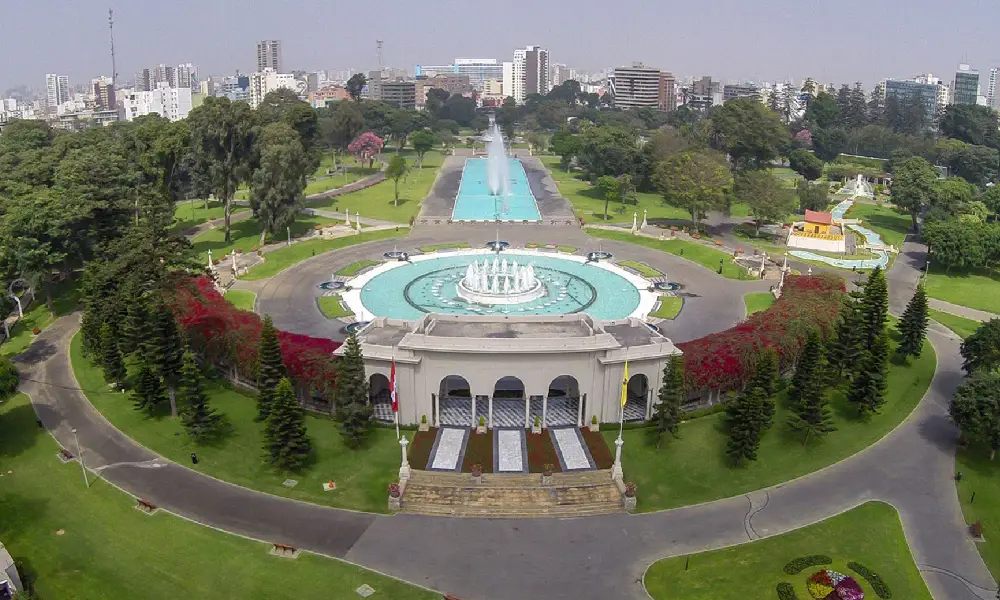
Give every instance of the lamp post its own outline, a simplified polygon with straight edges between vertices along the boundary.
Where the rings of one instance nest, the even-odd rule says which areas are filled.
[[[86,469],[82,449],[80,445],[76,428],[73,428],[71,431],[74,436],[77,452],[78,457],[85,482],[85,487],[89,488],[89,480]]]
[[[401,462],[401,466],[399,470],[399,478],[401,481],[408,480],[410,476],[410,467],[407,456],[407,448],[408,442],[405,435],[400,438],[399,443],[401,447],[401,451],[402,457]]]

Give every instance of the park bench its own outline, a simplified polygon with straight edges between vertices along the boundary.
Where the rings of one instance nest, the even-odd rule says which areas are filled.
[[[295,558],[298,556],[299,552],[297,548],[285,544],[277,543],[273,543],[271,552],[270,553],[274,555],[291,558]]]
[[[151,515],[157,511],[157,506],[147,501],[140,498],[136,498],[136,503],[135,508],[141,512]]]

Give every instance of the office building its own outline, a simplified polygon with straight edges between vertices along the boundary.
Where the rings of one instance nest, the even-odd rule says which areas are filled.
[[[456,58],[452,64],[446,65],[416,65],[414,71],[415,78],[457,75],[466,77],[470,86],[476,90],[482,90],[483,86],[487,80],[496,79],[502,79],[503,73],[503,64],[494,59],[470,58]]]
[[[257,72],[262,72],[269,69],[279,73],[283,71],[283,64],[280,40],[262,40],[257,43],[256,63],[257,67]]]
[[[416,89],[415,82],[411,81],[386,81],[381,83],[381,100],[397,108],[408,109],[414,109],[416,106]]]
[[[886,100],[893,98],[898,102],[903,103],[917,99],[924,108],[925,116],[925,125],[933,124],[938,108],[939,86],[931,83],[921,83],[916,81],[887,79],[884,87]]]
[[[55,111],[57,107],[71,99],[68,76],[53,74],[46,74],[46,96],[47,104],[51,111]]]
[[[249,103],[252,108],[256,108],[267,94],[278,89],[289,89],[293,91],[297,94],[304,93],[305,83],[301,82],[301,91],[300,88],[300,82],[291,74],[278,73],[271,69],[266,69],[262,72],[256,72],[249,75]]]
[[[186,118],[192,109],[192,93],[190,88],[170,87],[166,82],[158,83],[156,88],[150,91],[129,90],[123,91],[121,100],[124,110],[125,120],[131,121],[140,116],[151,114],[157,114],[170,120],[175,121]]]
[[[978,71],[971,69],[968,64],[960,64],[955,76],[953,91],[953,104],[960,105],[974,105],[978,103],[979,89],[979,75]]]
[[[100,109],[105,110],[115,110],[117,106],[116,101],[114,84],[111,78],[103,76],[92,80],[91,85],[93,93],[95,105]]]
[[[221,84],[217,90],[218,95],[226,97],[232,101],[245,101],[249,103],[250,99],[250,80],[249,76],[243,75],[237,75],[233,76],[226,76],[222,78]]]
[[[697,80],[694,80],[691,84],[682,88],[683,92],[683,103],[688,106],[694,109],[704,110],[710,108],[723,102],[723,95],[721,83],[714,80],[709,76],[705,76]]]
[[[760,98],[760,91],[755,84],[747,83],[742,84],[727,84],[723,86],[723,102],[736,98]]]
[[[553,87],[558,86],[567,81],[576,79],[576,75],[575,71],[564,64],[556,64],[552,66],[552,74],[551,79]]]
[[[533,94],[547,94],[551,89],[549,52],[539,46],[527,46],[523,49],[514,50],[513,67],[512,95],[518,104],[523,103],[526,97]]]
[[[937,90],[937,104],[938,110],[942,110],[951,103],[952,93],[950,85],[946,82],[935,76],[931,73],[928,73],[919,75],[912,80],[918,83],[935,85]],[[885,98],[885,91],[883,86],[880,94],[883,99]],[[883,81],[881,85],[885,86]]]
[[[659,69],[645,66],[641,63],[634,63],[629,67],[619,67],[614,70],[612,75],[609,79],[612,95],[616,107],[624,110],[645,107],[667,110],[668,103],[666,99],[668,92],[666,78],[671,82],[669,94],[673,92],[673,75],[662,73]]]
[[[425,89],[441,89],[447,91],[451,94],[470,94],[474,89],[467,75],[459,74],[439,74],[432,77],[419,79],[418,80]],[[484,84],[478,89],[481,89],[486,85]]]

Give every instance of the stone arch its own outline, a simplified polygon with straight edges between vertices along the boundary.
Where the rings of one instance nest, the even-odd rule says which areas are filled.
[[[390,385],[388,377],[381,373],[373,373],[369,378],[368,384],[369,390],[369,400],[373,408],[375,419],[381,422],[393,422],[394,419],[391,408],[391,396]]]
[[[493,394],[494,398],[515,398],[524,399],[525,395],[525,386],[522,380],[515,376],[504,376],[497,380],[494,385]]]
[[[626,386],[627,390],[627,395],[626,404],[624,408],[624,419],[626,422],[631,421],[642,421],[646,419],[647,409],[647,404],[649,400],[649,379],[645,374],[637,373],[630,377]]]
[[[531,415],[532,422],[536,415],[541,416],[544,427],[574,426],[578,424],[580,418],[581,402],[579,382],[576,377],[569,375],[561,375],[554,378],[549,384],[546,396],[543,403],[532,402]]]
[[[470,383],[464,377],[457,375],[447,375],[439,382],[438,409],[438,420],[440,425],[446,425],[468,427],[473,425],[474,402],[472,396]]]
[[[491,427],[525,427],[528,416],[528,406],[525,383],[517,376],[505,376],[500,378],[495,382],[492,395],[488,406],[477,406],[477,420],[481,415]]]

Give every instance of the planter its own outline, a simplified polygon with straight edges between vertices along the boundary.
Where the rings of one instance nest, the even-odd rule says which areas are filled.
[[[541,434],[542,430],[541,426],[539,425],[532,425],[531,429],[531,433],[534,434]]]
[[[552,485],[552,476],[551,474],[545,475],[547,474],[542,474],[541,479],[541,485]]]
[[[398,512],[401,508],[401,497],[396,497],[388,496],[388,510],[391,512]]]
[[[481,484],[482,482],[482,474],[472,474],[471,477],[473,483],[477,484]]]
[[[429,431],[429,424],[425,422],[421,422],[419,425],[418,430],[420,432],[425,432]]]
[[[636,504],[637,500],[635,496],[624,496],[624,507],[625,511],[631,513],[636,509]]]
[[[599,424],[597,423],[590,423],[588,426],[588,430],[591,432],[595,433],[599,432]]]
[[[484,434],[488,431],[485,425],[478,425],[476,428],[476,433],[479,434]]]

